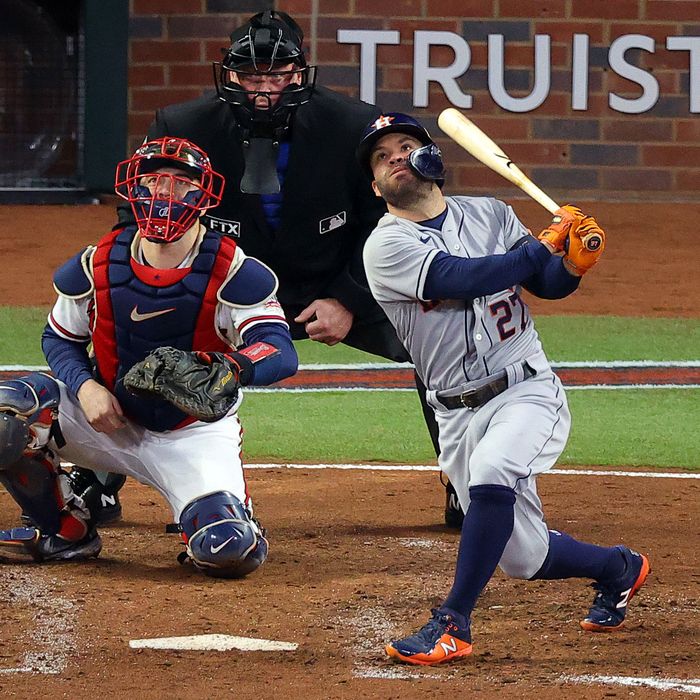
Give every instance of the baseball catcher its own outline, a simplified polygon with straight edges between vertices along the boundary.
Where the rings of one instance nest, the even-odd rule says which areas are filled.
[[[58,296],[42,338],[42,347],[53,375],[35,373],[0,383],[0,480],[30,519],[33,526],[0,531],[0,554],[13,554],[45,562],[96,557],[103,546],[95,527],[95,508],[86,491],[76,496],[70,479],[59,467],[61,460],[132,477],[157,489],[167,501],[187,547],[180,558],[209,575],[228,578],[247,575],[265,562],[269,544],[255,516],[241,465],[241,427],[237,412],[245,385],[267,385],[295,373],[298,361],[282,309],[276,299],[277,279],[269,267],[243,253],[234,240],[205,227],[200,217],[219,203],[224,182],[201,149],[185,139],[165,137],[146,143],[117,168],[116,192],[131,205],[136,223],[118,228],[69,259],[53,276]],[[87,352],[92,343],[96,368]]]

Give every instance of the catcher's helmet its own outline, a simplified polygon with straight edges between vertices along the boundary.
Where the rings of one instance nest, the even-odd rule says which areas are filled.
[[[426,179],[435,181],[441,188],[444,183],[445,170],[440,151],[427,130],[415,119],[409,115],[396,112],[390,112],[382,115],[368,125],[361,141],[356,151],[356,156],[360,166],[372,180],[373,174],[370,165],[370,157],[375,144],[384,136],[390,133],[397,132],[407,134],[417,139],[423,146],[411,152],[409,156],[409,165],[417,174]]]
[[[117,195],[130,202],[141,235],[151,241],[162,243],[168,243],[179,239],[188,231],[203,212],[220,204],[225,178],[213,170],[207,154],[194,144],[182,138],[163,137],[146,143],[137,149],[134,155],[117,166],[115,188]],[[157,172],[165,168],[176,169],[177,173]],[[155,174],[155,178],[147,178],[151,174]]]
[[[296,107],[309,101],[315,85],[317,67],[307,65],[303,49],[303,32],[297,23],[286,13],[269,9],[251,17],[247,23],[233,31],[230,36],[231,46],[224,50],[224,59],[213,64],[216,89],[220,100],[254,111],[256,98],[267,98],[269,108],[275,110]],[[279,77],[281,86],[276,90],[269,85],[262,89],[245,88],[238,80],[247,76],[258,76],[262,75]],[[272,95],[280,97],[278,101],[271,100]],[[294,68],[285,68],[292,63]]]

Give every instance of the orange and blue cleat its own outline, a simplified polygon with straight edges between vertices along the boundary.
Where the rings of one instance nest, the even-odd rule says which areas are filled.
[[[472,649],[469,619],[453,611],[443,608],[432,610],[432,617],[417,633],[400,640],[393,641],[385,647],[386,653],[391,657],[396,660],[415,665],[431,665],[456,660],[471,654]]]
[[[612,582],[606,583],[597,582],[591,585],[598,591],[586,618],[580,622],[581,629],[592,632],[610,632],[619,630],[623,627],[627,609],[629,602],[645,582],[650,571],[650,565],[647,557],[636,552],[625,546],[619,545],[617,548],[621,553],[626,563],[626,569],[622,576]]]

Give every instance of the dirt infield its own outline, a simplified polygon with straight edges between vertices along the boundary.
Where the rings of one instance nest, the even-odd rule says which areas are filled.
[[[170,513],[156,492],[130,481],[123,491],[124,521],[103,531],[104,553],[94,562],[64,565],[0,565],[0,696],[9,698],[58,697],[202,698],[217,697],[312,699],[479,697],[484,698],[669,698],[700,691],[700,530],[700,480],[620,476],[545,475],[538,481],[550,526],[605,545],[623,542],[648,553],[653,567],[649,582],[631,605],[626,630],[614,635],[589,635],[577,626],[594,594],[582,581],[527,583],[496,575],[483,595],[474,618],[474,655],[457,665],[420,670],[392,664],[383,656],[382,644],[423,624],[430,609],[449,590],[458,537],[441,526],[443,493],[435,472],[405,471],[313,470],[249,470],[249,487],[272,544],[266,565],[246,580],[234,582],[206,578],[174,561],[181,548],[178,537],[163,532]],[[590,204],[611,236],[604,260],[569,301],[532,303],[534,313],[573,313],[698,318],[700,306],[692,261],[697,260],[696,233],[700,204]],[[0,207],[1,303],[47,306],[54,299],[49,277],[54,267],[112,225],[113,207],[5,207]],[[129,640],[215,633],[293,642],[299,649],[285,652],[209,652],[130,649]],[[517,201],[514,208],[532,229],[543,227],[548,216],[529,202]],[[17,524],[17,507],[0,488],[0,528]],[[626,686],[611,676],[644,679],[642,686]]]

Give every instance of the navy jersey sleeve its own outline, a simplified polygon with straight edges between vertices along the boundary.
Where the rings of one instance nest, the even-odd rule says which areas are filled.
[[[59,336],[51,327],[47,325],[42,335],[42,349],[53,375],[64,383],[76,395],[81,385],[89,379],[93,378],[91,362],[87,350],[89,343],[70,341]]]
[[[541,270],[523,281],[522,286],[535,296],[545,299],[561,299],[574,292],[580,284],[581,277],[572,275],[565,269],[562,256],[552,255],[544,265]],[[518,242],[513,249],[535,243],[533,238],[529,237]]]
[[[279,350],[279,353],[266,358],[254,364],[252,377],[247,380],[246,384],[250,385],[265,386],[281,380],[296,373],[298,366],[298,357],[291,338],[288,328],[284,325],[277,323],[260,323],[245,331],[243,337],[245,346],[250,346],[260,342],[268,344]]]
[[[441,251],[435,255],[429,266],[424,287],[423,298],[434,300],[457,299],[471,299],[496,293],[518,284],[538,273],[547,263],[552,256],[546,248],[533,239],[534,245],[523,245],[504,254],[472,258],[455,257]]]

